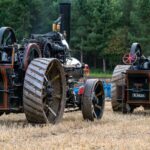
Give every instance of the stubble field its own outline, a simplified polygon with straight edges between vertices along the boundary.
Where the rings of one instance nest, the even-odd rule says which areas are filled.
[[[65,113],[63,119],[59,124],[55,125],[36,125],[34,126],[28,123],[27,122],[24,114],[16,114],[4,115],[0,117],[0,150],[52,150],[71,150],[105,150],[150,150],[150,112],[143,112],[142,108],[138,109],[131,115],[127,115],[117,114],[112,112],[110,102],[106,102],[104,115],[102,119],[98,121],[92,122],[83,121],[81,112],[77,112]]]

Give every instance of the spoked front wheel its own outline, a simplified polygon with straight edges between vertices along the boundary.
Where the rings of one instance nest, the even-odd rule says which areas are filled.
[[[94,121],[94,119],[101,119],[102,115],[103,115],[105,100],[104,92],[102,82],[100,80],[94,79],[88,79],[85,84],[84,95],[83,93],[82,104],[82,111],[83,117],[84,119]]]

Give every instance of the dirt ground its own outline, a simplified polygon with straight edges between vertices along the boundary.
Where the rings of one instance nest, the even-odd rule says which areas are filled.
[[[42,126],[38,125],[34,126],[28,123],[27,122],[24,114],[16,114],[4,115],[0,117],[0,150],[61,150],[120,150],[150,150],[150,112],[144,112],[142,108],[138,109],[131,115],[126,115],[114,113],[112,112],[110,102],[106,102],[104,115],[102,119],[94,122],[88,122],[83,120],[81,111],[77,112],[65,113],[63,119],[59,124],[55,125],[44,125]]]

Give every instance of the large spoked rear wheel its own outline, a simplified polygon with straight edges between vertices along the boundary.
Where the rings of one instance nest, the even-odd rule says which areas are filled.
[[[130,65],[117,65],[114,70],[113,72],[112,79],[112,85],[111,92],[112,98],[111,102],[113,111],[117,112],[121,112],[123,108],[122,101],[123,98],[125,93],[124,92],[126,91],[122,90],[125,88],[125,75],[126,71],[130,68]]]
[[[82,101],[82,105],[81,105],[83,117],[84,119],[94,121],[94,119],[101,119],[102,115],[103,115],[105,100],[104,92],[103,88],[102,83],[100,80],[94,79],[88,79],[85,84],[85,87],[83,96]]]
[[[34,59],[30,64],[26,72],[23,91],[23,101],[25,114],[28,121],[32,123],[51,123],[55,124],[55,123],[59,122],[63,115],[66,99],[66,88],[65,81],[64,70],[60,62],[56,59],[37,58],[39,59]]]

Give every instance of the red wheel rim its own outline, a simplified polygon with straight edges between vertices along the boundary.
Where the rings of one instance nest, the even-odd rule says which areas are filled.
[[[135,63],[137,59],[137,55],[135,54],[127,53],[129,54],[125,54],[122,59],[124,64],[129,65],[134,64]]]

